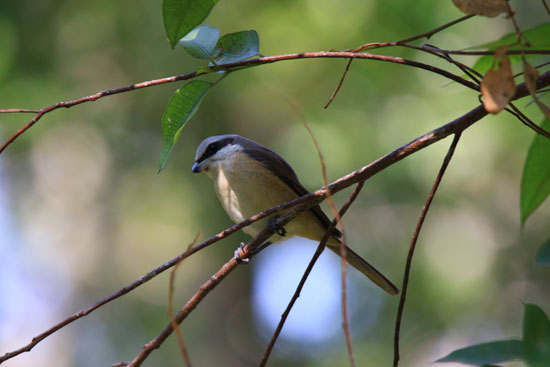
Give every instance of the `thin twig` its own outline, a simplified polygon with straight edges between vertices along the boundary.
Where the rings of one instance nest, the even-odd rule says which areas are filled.
[[[347,271],[348,267],[346,249],[347,239],[342,219],[337,210],[331,195],[330,191],[326,190],[326,196],[327,202],[341,232],[340,250],[341,264],[341,288],[342,286],[341,298],[343,325],[344,334],[350,363],[350,366],[354,367],[355,364],[349,326],[348,308],[347,299]],[[319,144],[311,127],[298,107],[294,103],[293,106],[301,118],[304,125],[312,139],[319,157],[323,182],[323,186],[328,187],[328,182],[325,161]]]
[[[324,250],[326,242],[330,236],[330,232],[327,230],[323,239],[319,244],[298,285],[293,295],[284,312],[282,313],[281,318],[268,345],[260,363],[258,367],[264,367],[266,364],[269,357],[287,319],[290,312],[301,293],[303,287],[311,271],[317,260],[320,256]]]
[[[353,60],[354,59],[350,58],[346,65],[346,66],[338,84],[336,88],[330,97],[324,108],[327,109],[332,102],[339,91],[348,72],[351,64]]]
[[[508,104],[514,112],[513,115],[517,117],[524,125],[532,129],[533,130],[537,133],[550,139],[550,132],[547,131],[542,128],[532,121],[511,102]],[[508,112],[512,112],[511,111],[507,109]]]
[[[368,43],[358,47],[358,48],[351,50],[357,52],[362,51],[366,49],[378,48],[391,46],[395,46],[399,44],[411,42],[419,39],[426,38],[428,39],[437,33],[456,24],[471,18],[475,15],[466,15],[460,18],[459,18],[428,31],[415,36],[409,37],[399,41],[393,42],[386,42]]]
[[[197,72],[192,72],[185,74],[157,79],[129,85],[123,87],[105,90],[88,96],[68,101],[62,101],[36,111],[37,111],[37,115],[33,117],[30,121],[7,140],[0,148],[0,153],[1,153],[20,136],[28,130],[46,114],[54,110],[61,108],[69,108],[82,103],[94,101],[103,97],[113,95],[147,87],[169,83],[184,80],[190,79],[202,74]],[[13,109],[4,110],[0,109],[0,113],[11,110],[13,113]]]
[[[495,51],[477,51],[455,50],[437,49],[437,50],[443,53],[451,55],[477,56],[491,56],[495,54]],[[528,50],[508,49],[505,54],[510,55],[519,55],[523,54],[530,55],[546,55],[550,54],[550,50]]]
[[[543,5],[547,12],[550,17],[550,8],[548,4],[547,5],[546,0],[541,0]]]
[[[366,53],[360,53],[340,51],[332,52],[323,51],[319,52],[307,52],[256,58],[222,65],[224,70],[236,70],[257,65],[263,65],[278,62],[292,60],[297,60],[307,58],[352,58],[367,59],[406,65],[426,70],[443,76],[467,87],[474,90],[479,91],[479,87],[475,84],[459,76],[437,67],[423,63],[398,57],[389,56]],[[204,72],[195,72],[148,81],[117,88],[101,91],[91,95],[73,100],[60,102],[42,109],[25,125],[14,134],[0,146],[0,154],[12,143],[20,136],[30,129],[35,124],[46,114],[54,110],[61,108],[69,108],[82,103],[94,101],[103,97],[152,86],[165,84],[190,79],[204,74]],[[212,72],[217,69],[211,68]]]
[[[291,310],[297,300],[306,281],[317,260],[325,248],[325,244],[332,234],[332,231],[336,225],[337,221],[334,219],[325,233],[317,248],[296,289],[292,298],[284,311],[265,352],[263,357],[259,365],[261,367],[265,366],[270,355]],[[341,218],[344,215],[360,192],[364,184],[364,181],[359,181],[354,190],[339,212]]]
[[[536,69],[539,69],[545,66],[550,65],[550,61],[545,61],[547,62],[544,62],[533,67]],[[524,71],[521,71],[513,75],[513,77],[514,79],[524,74]]]
[[[348,50],[354,52],[359,52],[368,48],[375,48],[371,45],[377,45],[377,48],[383,47],[403,45],[416,40],[424,38],[428,39],[435,34],[451,26],[473,17],[475,15],[467,15],[460,18],[454,20],[448,23],[423,33],[410,37],[404,39],[396,42],[374,43],[365,44],[354,49]],[[332,102],[339,91],[341,87],[346,76],[353,59],[350,58],[347,64],[343,74],[336,88],[332,94],[324,108],[327,109]]]
[[[11,108],[13,109],[0,109],[0,113],[40,113],[40,110],[26,109],[15,109]]]
[[[175,331],[181,353],[186,366],[191,367],[192,366],[189,354],[184,342],[182,334],[178,324],[174,319],[173,312],[173,303],[174,293],[175,276],[184,259],[182,259],[176,264],[170,274],[169,284],[168,303],[168,313],[170,321]],[[200,235],[199,233],[188,247],[187,250],[188,250],[194,246]]]
[[[481,82],[479,81],[484,77],[474,69],[452,58],[449,53],[441,52],[440,53],[441,49],[432,45],[425,44],[419,47],[418,46],[404,45],[406,47],[429,53],[439,57],[451,63],[459,68],[463,72],[469,76],[478,86]]]
[[[461,135],[461,132],[457,132],[454,136],[452,143],[447,153],[437,176],[425,203],[418,220],[411,242],[405,267],[403,282],[402,291],[398,308],[395,327],[394,340],[394,357],[393,366],[397,367],[399,362],[399,338],[402,316],[406,299],[406,297],[412,260],[418,237],[428,211],[448,165],[453,155]]]
[[[519,45],[520,45],[522,49],[523,51],[524,46],[529,47],[530,47],[530,43],[529,42],[524,36],[515,17],[515,13],[512,9],[509,3],[506,0],[505,5],[507,9],[508,19],[509,17],[515,29],[516,33],[516,38]],[[522,42],[522,38],[523,40],[525,42]]]

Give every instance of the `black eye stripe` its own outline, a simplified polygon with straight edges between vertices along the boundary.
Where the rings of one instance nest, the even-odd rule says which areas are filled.
[[[201,156],[198,162],[201,162],[212,156],[224,147],[233,143],[234,139],[232,138],[228,138],[226,139],[225,139],[213,142],[208,145],[204,152]]]

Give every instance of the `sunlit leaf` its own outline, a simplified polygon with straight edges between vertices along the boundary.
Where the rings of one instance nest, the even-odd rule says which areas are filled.
[[[162,152],[159,172],[165,168],[168,158],[173,148],[176,143],[183,128],[195,113],[208,90],[213,84],[208,82],[196,80],[188,83],[174,93],[166,108],[162,118]]]
[[[191,55],[197,58],[204,59],[209,59],[213,57],[220,34],[220,32],[217,28],[207,25],[202,25],[195,28],[177,42]]]
[[[259,38],[257,32],[253,30],[243,31],[231,33],[222,36],[218,43],[217,47],[220,53],[214,60],[218,65],[241,61],[251,57],[259,55]]]
[[[520,201],[521,221],[523,225],[526,220],[541,203],[545,201],[550,194],[550,164],[549,160],[550,154],[550,139],[540,135],[536,134],[534,139],[529,148],[524,165],[521,182],[520,195]],[[550,120],[546,119],[540,126],[548,132],[550,129]]]
[[[507,12],[506,0],[453,0],[454,5],[458,7],[461,11],[467,14],[481,15],[489,17],[494,17]]]
[[[522,342],[519,340],[504,340],[478,344],[459,349],[454,351],[445,357],[438,360],[435,362],[457,362],[478,365],[493,364],[522,358]]]
[[[172,48],[174,48],[178,41],[206,19],[211,10],[218,0],[163,0],[163,20],[166,34]]]
[[[524,38],[527,39],[530,44],[532,49],[546,49],[550,48],[550,23],[546,23],[522,32]],[[503,45],[510,45],[510,49],[520,49],[519,45],[511,46],[517,42],[515,31],[507,34],[495,41],[472,47],[471,49],[486,49],[492,51]],[[493,60],[493,56],[482,56],[477,61],[473,67],[475,70],[483,74],[490,69]],[[521,61],[521,55],[509,55],[512,64]],[[527,59],[536,55],[526,55]]]
[[[483,79],[480,87],[483,98],[483,104],[487,112],[495,114],[504,109],[515,93],[515,83],[513,78],[513,74],[510,62],[508,57],[506,54],[507,46],[501,46],[495,53],[496,67],[488,70]]]
[[[523,332],[523,355],[529,367],[545,367],[550,366],[550,321],[544,311],[539,306],[532,304],[525,304],[524,309]]]
[[[541,246],[538,250],[535,259],[536,259],[536,263],[545,266],[550,266],[550,239],[547,239]]]

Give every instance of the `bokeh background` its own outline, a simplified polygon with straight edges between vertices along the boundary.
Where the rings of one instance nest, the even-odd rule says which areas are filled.
[[[183,251],[200,231],[204,239],[232,224],[218,204],[208,177],[190,174],[195,148],[203,138],[214,134],[239,133],[274,149],[293,165],[305,186],[313,191],[321,186],[320,164],[310,138],[288,100],[303,110],[322,147],[331,181],[477,106],[477,94],[425,71],[373,61],[354,61],[341,92],[328,110],[322,109],[341,76],[346,60],[301,60],[268,65],[234,73],[209,92],[196,115],[183,132],[165,171],[157,175],[161,146],[161,116],[170,96],[182,83],[143,89],[50,113],[1,155],[0,171],[0,354],[16,349],[47,328],[80,309],[117,290]],[[534,132],[502,113],[475,124],[463,137],[426,221],[415,259],[401,334],[403,366],[425,366],[460,346],[521,335],[522,302],[535,302],[549,313],[548,270],[534,264],[535,251],[548,235],[550,206],[547,202],[520,228],[519,218],[519,187],[522,165]],[[0,1],[0,108],[36,108],[141,81],[192,71],[203,65],[187,56],[182,48],[169,49],[161,19],[161,1],[132,0],[82,2],[53,0]],[[367,42],[397,40],[426,31],[462,15],[449,1],[302,0],[265,2],[236,0],[218,2],[206,22],[225,33],[254,28],[260,34],[261,50],[264,55],[354,47]],[[276,324],[316,246],[300,239],[269,248],[247,266],[241,266],[219,285],[184,322],[182,329],[193,362],[199,366],[256,366]],[[409,242],[417,217],[450,142],[449,138],[393,166],[371,179],[344,221],[350,244],[400,286]],[[100,366],[131,359],[167,324],[168,272],[56,333],[31,351],[7,362],[5,366]],[[341,326],[339,260],[327,252],[314,270],[271,358],[270,366],[346,366],[347,355]],[[391,364],[393,331],[398,298],[387,295],[352,270],[349,285],[351,325],[357,365],[384,366]],[[177,274],[175,307],[181,307],[194,291],[227,260],[246,235],[238,233],[187,259]],[[447,49],[458,49],[490,41],[513,30],[506,19],[475,18],[435,36],[428,42]],[[524,30],[549,20],[538,0],[510,1]],[[176,365],[183,363],[173,336],[148,359],[147,366]],[[0,115],[0,136],[3,141],[30,119],[30,115]],[[383,53],[449,66],[412,51],[388,49]],[[536,122],[542,118],[533,106],[525,109]],[[334,197],[341,205],[349,190]]]

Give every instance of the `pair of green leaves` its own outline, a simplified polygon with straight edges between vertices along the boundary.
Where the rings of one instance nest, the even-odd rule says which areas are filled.
[[[496,341],[474,345],[454,351],[447,356],[436,361],[437,362],[457,362],[481,366],[492,365],[513,360],[523,360],[528,367],[550,366],[550,321],[545,313],[539,306],[532,304],[524,304],[523,335],[522,339]]]
[[[173,49],[178,43],[194,58],[210,60],[208,67],[200,69],[197,74],[204,74],[219,70],[223,73],[222,78],[226,75],[228,71],[223,69],[223,65],[244,60],[259,55],[259,38],[257,33],[252,30],[226,34],[220,38],[220,32],[217,28],[207,25],[199,26],[206,18],[218,0],[163,0],[163,17],[165,29],[170,44]],[[165,168],[170,154],[184,127],[197,111],[208,90],[218,82],[221,78],[214,82],[196,80],[189,82],[175,92],[165,109],[162,119],[162,151],[159,172]]]
[[[191,55],[200,59],[208,59],[212,61],[212,65],[221,66],[229,63],[236,62],[259,55],[259,38],[257,32],[253,30],[231,33],[227,34],[220,38],[220,32],[217,28],[207,25],[203,25],[194,29],[177,42]]]

